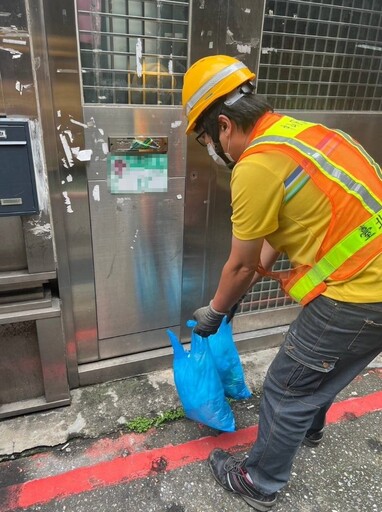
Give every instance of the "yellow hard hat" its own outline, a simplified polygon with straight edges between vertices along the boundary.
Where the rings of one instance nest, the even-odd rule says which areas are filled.
[[[197,120],[202,113],[217,99],[231,92],[242,84],[255,78],[255,74],[242,62],[232,57],[224,55],[216,55],[203,58],[194,63],[188,70],[184,77],[184,83],[182,93],[182,102],[188,122],[185,134],[189,134],[194,128]]]

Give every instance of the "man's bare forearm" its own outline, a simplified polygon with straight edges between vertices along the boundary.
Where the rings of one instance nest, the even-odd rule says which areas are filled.
[[[250,286],[259,263],[259,259],[263,243],[262,239],[246,241],[240,241],[233,236],[230,256],[223,268],[219,283],[218,288],[211,304],[216,311],[223,312],[227,312],[246,292]]]
[[[255,269],[242,268],[238,269],[231,268],[228,263],[223,268],[218,288],[212,303],[213,308],[220,312],[228,312],[233,305],[236,304],[249,288],[254,278]]]

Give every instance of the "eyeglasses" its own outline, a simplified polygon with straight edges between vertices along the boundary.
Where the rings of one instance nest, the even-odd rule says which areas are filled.
[[[205,139],[207,135],[206,131],[204,130],[196,137],[196,141],[201,145],[204,147],[207,147],[207,141]]]

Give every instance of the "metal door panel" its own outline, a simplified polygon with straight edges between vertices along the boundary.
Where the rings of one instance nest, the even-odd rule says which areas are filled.
[[[185,142],[182,112],[179,107],[166,108],[141,106],[137,109],[130,106],[89,106],[84,107],[85,121],[88,127],[85,131],[87,149],[92,149],[92,158],[88,165],[90,209],[93,245],[99,349],[101,358],[132,353],[162,346],[168,342],[164,332],[158,333],[158,329],[179,324],[180,310],[181,272],[183,253],[182,243],[183,225],[185,157]],[[107,154],[109,137],[131,136],[168,136],[168,192],[114,195],[109,192],[107,185]],[[144,344],[140,336],[133,333],[145,333]]]
[[[107,359],[109,364],[113,365],[111,358],[120,358],[125,356],[130,363],[144,360],[151,351],[156,353],[161,350],[165,350],[169,348],[169,339],[165,329],[157,329],[149,331],[145,331],[111,338],[101,339],[99,341],[100,360]],[[179,326],[172,326],[171,330],[179,336]]]
[[[106,181],[89,181],[90,197],[95,186],[99,186],[99,200],[91,200],[90,205],[94,253],[98,330],[100,339],[108,338],[157,329],[179,324],[179,312],[181,280],[184,178],[168,179],[168,193],[155,193],[116,195],[111,195],[108,190]]]
[[[181,86],[187,60],[188,1],[171,0],[159,4],[154,1],[105,2],[101,0],[77,0],[79,45],[82,66],[85,132],[85,148],[92,151],[87,170],[95,279],[97,323],[100,359],[140,352],[169,344],[164,329],[169,326],[177,329],[180,318],[181,271],[183,255],[183,222],[186,137],[184,133],[185,124],[180,103]],[[167,192],[111,194],[107,186],[108,170],[107,158],[110,150],[110,138],[167,137],[168,146]]]

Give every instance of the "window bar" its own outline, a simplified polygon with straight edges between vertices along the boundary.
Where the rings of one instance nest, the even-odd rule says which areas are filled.
[[[108,0],[108,14],[109,12],[108,21],[109,19],[108,27],[108,31],[114,33],[113,4],[113,0]],[[110,59],[110,69],[115,69],[115,65],[114,42],[114,37],[109,36],[109,48],[111,52]],[[113,102],[115,105],[116,101],[116,92],[115,88],[117,84],[116,83],[116,74],[111,72],[111,81],[113,89],[112,88]]]
[[[285,74],[287,78],[287,82],[285,92],[285,97],[287,98],[291,97],[291,89],[296,88],[297,93],[299,86],[299,79],[294,81],[293,77],[294,71],[297,71],[297,65],[295,70],[292,65]],[[297,37],[293,37],[292,41],[292,47],[290,51],[291,55],[291,59],[293,63],[293,61],[295,50],[295,46]],[[286,108],[295,108],[294,104],[289,106],[286,102]],[[283,48],[285,41],[285,34],[283,34],[282,40]],[[280,69],[277,77],[280,79]]]
[[[378,58],[379,66],[379,70],[376,70],[376,85],[373,89],[372,104],[372,110],[381,110],[382,108],[382,58]],[[378,91],[378,96],[377,94]]]
[[[327,23],[327,34],[326,51],[330,42],[334,40],[334,47],[331,53],[332,55],[332,63],[329,75],[329,94],[326,101],[325,108],[330,110],[335,109],[338,103],[338,94],[339,90],[337,81],[337,87],[335,84],[334,77],[336,73],[338,58],[338,52],[339,38],[337,37],[333,38],[328,36],[330,35],[329,29],[329,25]],[[332,19],[333,15],[333,6],[330,9],[330,14],[329,18]],[[335,91],[333,95],[333,91]]]
[[[126,50],[127,54],[126,59],[126,80],[127,84],[126,97],[127,104],[132,104],[131,87],[131,73],[127,70],[131,69],[131,53],[130,42],[127,37],[126,44]],[[124,21],[126,34],[130,34],[130,29],[129,6],[129,2],[125,2],[125,16]]]
[[[97,51],[93,51],[100,49],[101,45],[101,41],[100,28],[101,21],[100,17],[96,13],[96,5],[91,4],[91,11],[90,11],[92,31],[93,31],[92,37],[93,43],[93,47],[92,54],[93,52],[94,78],[94,82],[95,88],[94,92],[96,97],[98,98],[99,90],[101,83],[99,71],[100,65],[100,55]]]
[[[147,105],[147,89],[146,76],[147,78],[146,69],[146,57],[145,53],[146,47],[146,42],[145,25],[142,20],[140,23],[140,31],[142,35],[142,78],[142,104]],[[143,19],[145,18],[145,3],[146,2],[142,1],[140,6],[141,10],[140,14]]]
[[[361,78],[363,74],[362,70],[359,76],[359,88],[365,92],[362,95],[361,103],[361,107],[360,110],[365,110],[365,108],[367,105],[368,100],[367,97],[367,81],[366,83],[362,83],[361,80]],[[361,50],[364,58],[367,53],[367,50],[365,49]]]
[[[161,91],[161,87],[163,83],[162,71],[161,66],[160,55],[163,53],[162,46],[159,41],[158,38],[156,42],[157,54],[156,62],[157,74],[157,78],[156,76],[158,92],[156,96],[156,103],[160,105],[163,94]],[[161,7],[160,2],[157,2],[156,7],[157,11],[157,15],[158,23],[157,36],[164,36],[163,26],[163,22],[161,20]],[[172,6],[169,7],[172,8]]]

